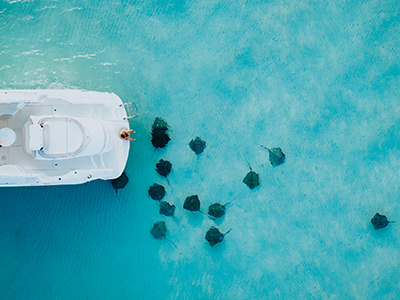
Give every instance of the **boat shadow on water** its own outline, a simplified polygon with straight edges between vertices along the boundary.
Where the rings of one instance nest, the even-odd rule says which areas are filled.
[[[89,183],[74,185],[53,186],[33,187],[6,187],[0,188],[0,205],[2,208],[0,214],[9,214],[13,207],[22,211],[24,207],[37,212],[42,209],[48,211],[54,209],[67,210],[72,211],[76,210],[82,213],[86,212],[90,213],[94,210],[107,209],[117,205],[118,201],[115,192],[110,181],[97,180]]]

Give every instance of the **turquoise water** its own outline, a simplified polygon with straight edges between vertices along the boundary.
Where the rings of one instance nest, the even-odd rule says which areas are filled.
[[[377,211],[400,222],[400,76],[400,2],[394,1],[238,1],[36,1],[0,0],[0,88],[70,88],[114,92],[126,102],[136,102],[141,114],[131,125],[137,132],[126,170],[131,182],[117,200],[109,182],[100,181],[78,186],[0,189],[0,299],[381,299],[400,299],[400,229],[398,223],[379,231],[373,230],[369,220]],[[232,202],[224,219],[216,223],[203,215],[183,211],[184,197],[198,193],[204,212],[212,202]],[[159,216],[157,204],[147,196],[147,188],[155,182],[166,185],[167,200],[177,205],[176,218]],[[154,150],[150,142],[150,127],[156,115],[165,118],[171,126],[171,142],[165,150]],[[283,149],[288,158],[284,165],[272,169],[260,144]],[[207,229],[214,224],[223,231],[233,228],[223,243],[212,248],[203,240]],[[169,230],[168,238],[176,244],[153,239],[150,234],[152,223],[165,219]],[[169,184],[153,170],[159,158],[166,158],[174,164]],[[261,186],[250,191],[241,181],[248,171],[247,161],[260,176]],[[198,160],[187,145],[194,136],[201,136],[209,144]]]

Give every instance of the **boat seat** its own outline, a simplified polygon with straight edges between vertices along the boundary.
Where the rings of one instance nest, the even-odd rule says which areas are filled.
[[[25,152],[33,154],[36,159],[41,157],[46,159],[57,158],[62,158],[77,154],[83,149],[86,143],[86,133],[80,122],[73,118],[67,117],[44,117],[40,119],[39,118],[28,121],[24,127],[25,145]]]
[[[43,136],[42,134],[43,147],[42,151],[44,155],[56,156],[71,155],[77,152],[81,149],[84,144],[85,138],[85,134],[83,129],[79,122],[73,119],[69,118],[50,118],[43,120]]]
[[[29,126],[29,142],[28,140],[29,149],[33,151],[37,151],[42,149],[43,147],[43,129],[40,125],[36,124],[33,124]]]

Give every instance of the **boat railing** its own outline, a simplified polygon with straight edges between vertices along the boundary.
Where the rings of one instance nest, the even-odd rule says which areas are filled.
[[[123,106],[125,109],[127,116],[124,120],[129,120],[134,118],[138,116],[139,115],[138,110],[138,109],[135,103],[124,103],[119,106]]]

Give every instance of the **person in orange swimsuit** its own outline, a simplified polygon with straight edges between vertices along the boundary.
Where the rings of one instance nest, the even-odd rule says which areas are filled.
[[[136,141],[136,139],[135,139],[131,137],[130,138],[130,133],[136,133],[135,131],[131,130],[124,129],[120,131],[120,138],[125,139],[123,140]]]

